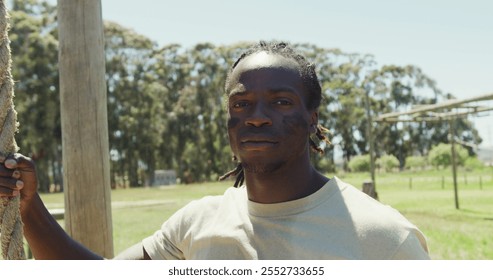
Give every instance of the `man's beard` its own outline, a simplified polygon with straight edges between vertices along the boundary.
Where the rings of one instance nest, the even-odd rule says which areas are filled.
[[[242,162],[241,164],[245,172],[253,173],[258,174],[264,174],[271,173],[279,169],[283,164],[284,163],[280,161],[276,162],[262,162],[257,161],[253,162]]]

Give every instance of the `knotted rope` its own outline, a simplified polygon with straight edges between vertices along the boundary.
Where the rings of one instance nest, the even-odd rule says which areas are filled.
[[[10,154],[15,153],[18,149],[14,136],[18,126],[17,119],[17,114],[14,108],[13,99],[13,80],[11,74],[11,64],[10,41],[8,37],[9,23],[9,16],[5,5],[4,0],[0,0],[0,156],[5,157]],[[20,198],[18,196],[14,198],[8,198],[2,197],[0,201],[0,234],[2,253],[3,259],[14,260],[25,259],[25,254],[23,244],[23,233],[22,229],[23,225],[20,216]]]

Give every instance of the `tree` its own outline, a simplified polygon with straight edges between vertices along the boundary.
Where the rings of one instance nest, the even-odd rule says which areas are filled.
[[[114,155],[113,170],[118,173],[120,177],[128,178],[131,186],[143,185],[145,179],[138,170],[144,168],[149,174],[153,174],[156,163],[156,150],[160,144],[160,138],[163,128],[160,115],[163,110],[162,98],[165,90],[156,80],[150,69],[153,63],[151,59],[155,45],[151,40],[129,29],[112,22],[105,22],[105,50],[107,63],[106,68],[107,81],[110,149]],[[114,184],[116,177],[114,172],[112,179]]]
[[[395,156],[391,155],[384,155],[377,159],[376,164],[381,168],[385,168],[383,169],[387,172],[389,172],[398,167],[399,167],[399,162],[397,158]]]
[[[372,108],[378,114],[403,111],[409,110],[415,104],[421,104],[429,102],[435,102],[442,94],[440,90],[436,87],[435,82],[422,72],[418,67],[411,65],[404,66],[384,65],[379,69],[371,72],[366,79],[366,86],[369,91],[372,98]],[[399,161],[399,167],[402,169],[405,163],[405,158],[413,153],[418,148],[415,143],[422,143],[433,134],[421,128],[420,124],[412,123],[380,123],[374,129],[377,141],[376,148],[377,154],[383,154],[394,155]],[[437,124],[445,131],[447,128],[446,124]]]
[[[359,156],[355,156],[349,161],[348,165],[350,170],[354,172],[364,172],[369,171],[370,167],[370,159],[369,155],[357,155]]]
[[[452,159],[451,144],[447,144],[441,143],[431,149],[428,156],[428,162],[436,168],[442,167],[446,168],[452,164]],[[457,157],[456,157],[458,165],[463,165],[468,156],[467,150],[461,146],[456,145],[456,153]]]
[[[405,167],[408,169],[414,170],[419,169],[424,169],[426,166],[426,157],[422,156],[409,156],[406,158],[406,162]]]
[[[470,156],[465,160],[464,165],[467,170],[481,170],[485,168],[487,166],[476,156]]]
[[[55,7],[45,2],[41,3],[33,0],[16,0],[12,2],[11,19],[11,30],[9,34],[11,42],[12,56],[12,72],[15,82],[15,103],[20,125],[18,134],[16,138],[21,152],[32,157],[37,163],[39,187],[40,191],[48,191],[50,184],[61,185],[61,139],[58,74],[57,60],[58,56],[58,43],[55,18],[56,12]]]

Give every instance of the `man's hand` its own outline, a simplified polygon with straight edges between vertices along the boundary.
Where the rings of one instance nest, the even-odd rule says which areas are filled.
[[[102,258],[71,238],[60,225],[52,216],[46,208],[37,192],[37,184],[36,169],[33,160],[20,154],[15,154],[4,158],[0,158],[0,197],[14,197],[20,195],[21,199],[20,203],[22,220],[24,223],[24,235],[29,244],[35,259],[63,259],[67,260],[98,259]]]
[[[10,197],[21,196],[21,211],[26,207],[35,195],[37,191],[37,180],[34,162],[29,158],[22,155],[22,154],[17,153],[13,155],[10,155],[5,158],[0,157],[0,197]]]

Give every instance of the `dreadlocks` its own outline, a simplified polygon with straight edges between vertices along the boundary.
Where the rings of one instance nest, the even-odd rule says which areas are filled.
[[[235,179],[234,187],[236,188],[242,185],[244,181],[244,173],[242,164],[239,162],[235,169],[231,170],[225,174],[220,177],[219,176],[219,181],[225,180],[226,179],[232,176],[236,176],[236,181]],[[233,156],[233,160],[236,161],[238,161],[237,160],[236,156]]]
[[[229,86],[231,74],[238,64],[245,58],[253,54],[261,52],[266,52],[280,55],[284,57],[294,59],[299,66],[300,76],[304,86],[308,92],[307,109],[312,110],[317,109],[320,105],[322,97],[321,87],[315,71],[315,66],[307,61],[305,57],[298,53],[286,43],[282,42],[277,43],[275,42],[267,43],[261,40],[258,44],[253,46],[246,50],[232,66],[229,71],[226,79],[225,88],[226,93]],[[237,176],[233,187],[238,187],[242,185],[244,181],[244,172],[241,161],[239,162],[236,167],[220,177],[219,180],[224,180],[232,176]],[[330,145],[330,141],[326,135],[330,131],[318,123],[315,134],[318,140]],[[319,147],[315,141],[310,137],[309,142],[312,150],[321,154],[324,153],[323,149]],[[233,160],[237,161],[236,156],[233,156]]]

